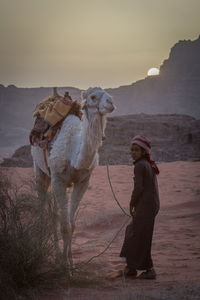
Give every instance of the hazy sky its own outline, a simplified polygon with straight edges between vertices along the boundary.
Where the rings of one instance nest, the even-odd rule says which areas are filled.
[[[168,58],[170,49],[178,40],[197,39],[200,33],[200,0],[0,0],[0,83],[5,85],[14,84],[21,87],[50,86],[72,86],[80,88],[86,88],[90,86],[113,87],[130,84],[146,76],[148,69],[152,67],[159,67],[164,59]]]

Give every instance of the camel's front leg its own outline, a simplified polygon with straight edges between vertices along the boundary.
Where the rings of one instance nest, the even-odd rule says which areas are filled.
[[[63,240],[63,258],[65,263],[67,267],[68,268],[72,267],[72,261],[71,246],[72,234],[72,230],[70,222],[68,206],[68,199],[66,193],[66,183],[63,175],[61,174],[52,174],[52,189],[57,205],[57,215]]]
[[[47,191],[50,184],[50,177],[42,171],[39,167],[35,166],[34,167],[35,177],[36,183],[36,187],[39,201],[41,202],[39,203],[41,211],[43,212],[47,199]]]
[[[74,232],[75,226],[75,214],[79,204],[84,194],[87,189],[89,184],[90,174],[89,174],[84,178],[85,179],[80,182],[75,183],[74,186],[73,191],[71,196],[70,215],[70,219],[72,226],[72,232]]]

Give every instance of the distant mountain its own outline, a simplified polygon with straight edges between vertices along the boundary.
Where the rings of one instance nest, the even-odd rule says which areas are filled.
[[[113,113],[113,116],[143,113],[148,114],[186,114],[200,119],[200,37],[196,40],[192,41],[188,40],[180,41],[171,48],[169,58],[164,61],[160,68],[160,76],[150,76],[144,79],[129,85],[107,90],[113,97],[115,103],[118,109]],[[32,113],[37,103],[52,94],[52,88],[18,88],[12,84],[7,87],[0,85],[0,150],[2,154],[13,151],[20,145],[28,144],[28,135],[33,122]],[[64,95],[64,91],[68,91],[73,98],[80,100],[81,96],[81,90],[71,87],[62,87],[57,90]]]
[[[108,92],[113,96],[118,108],[115,114],[122,115],[137,113],[145,113],[150,114],[167,113],[186,114],[200,119],[200,35],[197,40],[191,41],[180,41],[172,47],[170,54],[168,59],[164,61],[160,68],[160,76],[150,76],[133,84],[128,86],[124,86],[114,89],[108,89]]]

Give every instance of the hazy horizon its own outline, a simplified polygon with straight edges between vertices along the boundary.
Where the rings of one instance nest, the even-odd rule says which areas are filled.
[[[171,47],[180,40],[195,40],[199,37],[200,20],[199,16],[200,6],[200,0],[170,0],[166,1],[158,0],[97,0],[60,0],[56,1],[50,0],[20,0],[15,2],[11,0],[0,0],[0,35],[1,39],[0,58],[0,84],[6,86],[12,84],[18,87],[51,87],[55,86],[62,87],[68,86],[83,89],[93,86],[100,86],[104,88],[113,88],[130,84],[146,77],[149,69],[153,67],[159,68],[163,61],[168,58]]]

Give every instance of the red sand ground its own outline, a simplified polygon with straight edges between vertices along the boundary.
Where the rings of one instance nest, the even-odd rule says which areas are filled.
[[[200,285],[200,241],[199,237],[200,219],[200,162],[173,162],[158,164],[161,172],[158,178],[161,204],[161,208],[156,220],[152,249],[152,255],[158,279],[154,281],[123,279],[107,280],[106,278],[110,273],[123,268],[124,264],[120,260],[119,255],[124,235],[124,228],[107,251],[101,256],[93,260],[83,268],[83,272],[87,271],[89,279],[97,282],[90,288],[71,287],[64,291],[56,291],[37,298],[41,300],[88,299],[128,299],[134,293],[145,295],[150,295],[159,299],[180,299],[165,296],[174,289],[185,286]],[[73,244],[74,264],[86,261],[93,256],[99,254],[106,246],[128,217],[124,215],[117,205],[112,195],[107,177],[106,166],[96,167],[91,177],[90,186],[81,202]],[[128,211],[128,206],[133,185],[133,166],[110,166],[110,176],[115,193],[122,206]],[[19,185],[22,180],[33,177],[33,170],[22,168],[4,168],[15,180]]]

